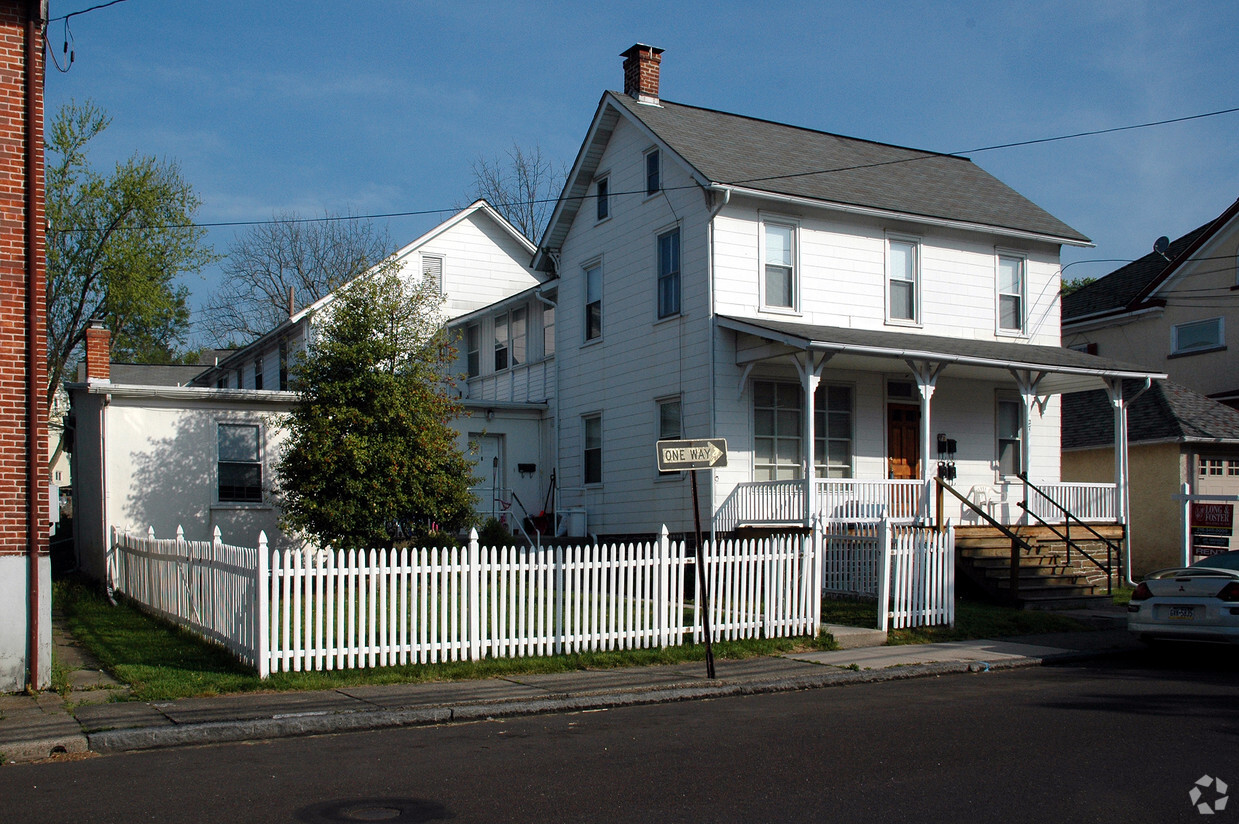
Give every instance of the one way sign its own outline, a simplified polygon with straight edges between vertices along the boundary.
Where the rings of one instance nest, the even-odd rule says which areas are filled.
[[[727,449],[726,440],[721,438],[713,439],[679,440],[661,440],[657,442],[658,469],[662,472],[705,469],[726,465]]]

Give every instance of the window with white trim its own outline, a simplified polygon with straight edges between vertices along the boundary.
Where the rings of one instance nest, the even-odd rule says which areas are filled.
[[[494,322],[494,370],[499,371],[527,362],[527,308],[521,305],[496,316]]]
[[[480,324],[474,323],[467,326],[465,332],[465,344],[467,371],[468,377],[476,377],[480,375]]]
[[[609,177],[605,176],[597,179],[595,192],[596,202],[596,221],[601,222],[609,217]]]
[[[440,256],[422,255],[422,270],[423,280],[429,289],[441,294],[443,290],[443,273],[444,259]]]
[[[663,318],[680,313],[681,284],[680,267],[680,233],[678,228],[659,236],[657,245],[658,255],[658,272],[657,287],[658,317]]]
[[[601,337],[602,321],[602,269],[600,263],[584,269],[585,301],[584,334],[584,341],[594,340]]]
[[[252,424],[219,423],[217,427],[217,485],[218,503],[262,503],[262,464],[260,446],[260,426]]]
[[[645,165],[646,195],[651,196],[658,193],[661,187],[661,173],[660,152],[656,149],[652,149],[645,153],[644,159]]]
[[[815,394],[814,438],[815,442],[815,476],[821,478],[853,478],[854,434],[853,393],[851,385],[819,384]]]
[[[1023,468],[1023,412],[1021,403],[1017,400],[998,398],[996,406],[996,459],[999,477],[1015,477]]]
[[[543,352],[543,357],[552,357],[555,353],[555,319],[556,307],[549,305],[543,305],[542,312]]]
[[[778,223],[764,223],[763,239],[762,303],[764,307],[795,310],[797,297],[796,254],[796,227],[790,224]]]
[[[1015,333],[1023,333],[1025,328],[1026,260],[1021,257],[1000,254],[998,258],[998,328],[1000,332]]]
[[[254,390],[263,390],[264,376],[263,372],[264,368],[263,359],[259,357],[254,360]]]
[[[680,396],[672,398],[661,399],[656,401],[658,416],[658,440],[677,440],[682,438],[682,406]],[[679,471],[659,472],[663,476],[679,475]]]
[[[919,322],[919,244],[913,240],[899,239],[888,239],[887,272],[887,316],[890,321],[915,323]]]
[[[802,433],[802,391],[798,384],[777,382],[755,381],[753,385],[754,411],[754,481],[801,479]]]
[[[1188,323],[1178,324],[1172,327],[1171,354],[1180,354],[1221,348],[1224,340],[1223,333],[1223,318],[1218,317]]]
[[[582,429],[583,445],[582,458],[583,484],[588,485],[602,483],[602,419],[600,414],[582,416]]]

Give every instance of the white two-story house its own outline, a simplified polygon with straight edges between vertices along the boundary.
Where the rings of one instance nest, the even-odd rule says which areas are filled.
[[[1150,377],[1147,370],[1061,348],[1059,333],[1059,251],[1064,244],[1087,245],[1087,239],[964,158],[897,147],[664,101],[658,96],[661,50],[638,44],[625,53],[625,91],[604,93],[532,263],[549,281],[516,298],[526,316],[546,319],[520,344],[538,368],[507,355],[517,322],[507,302],[455,322],[467,341],[468,398],[544,410],[546,453],[555,472],[559,508],[584,515],[590,533],[614,535],[693,528],[688,475],[658,472],[655,445],[662,438],[726,438],[727,464],[701,476],[701,519],[719,529],[883,512],[897,517],[931,517],[930,478],[954,469],[953,486],[1006,522],[1018,522],[1016,475],[1022,472],[1059,492],[1059,393],[1110,386],[1117,427],[1122,425],[1121,379]],[[1091,507],[1121,520],[1121,496],[1112,484]],[[956,519],[972,516],[953,499],[943,515]],[[1123,467],[1116,460],[1116,483],[1121,490]]]

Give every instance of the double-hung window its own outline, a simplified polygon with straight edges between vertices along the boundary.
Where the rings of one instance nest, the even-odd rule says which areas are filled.
[[[801,479],[802,443],[802,391],[798,384],[757,381],[753,383],[754,399],[754,481]]]
[[[1023,411],[1020,401],[998,398],[996,412],[997,438],[996,448],[999,477],[1013,477],[1023,470]]]
[[[260,429],[259,425],[219,423],[217,429],[218,461],[218,502],[223,503],[262,503],[262,466],[259,437]]]
[[[658,317],[663,318],[680,313],[681,285],[680,258],[680,233],[678,228],[658,236]]]
[[[820,478],[853,478],[853,387],[845,385],[820,384],[815,394],[814,438],[815,442],[815,475]]]
[[[279,342],[278,356],[279,362],[279,371],[278,375],[279,389],[283,391],[288,389],[289,371],[288,356],[289,358],[287,340],[282,338]]]
[[[262,357],[257,357],[254,362],[254,390],[262,390],[264,383],[264,365]]]
[[[542,311],[543,357],[552,357],[555,353],[555,307],[550,305],[543,305]]]
[[[764,231],[763,302],[765,306],[780,309],[795,309],[797,293],[795,261],[796,257],[795,241],[796,237],[796,229],[793,225],[777,223],[765,223]]]
[[[657,400],[658,420],[658,440],[679,440],[682,436],[682,405],[679,397]],[[662,476],[679,475],[679,472],[659,472]]]
[[[888,257],[887,262],[888,280],[887,307],[888,319],[892,321],[915,323],[919,321],[919,250],[916,242],[910,240],[890,239],[888,243]]]
[[[600,222],[609,217],[609,177],[600,177],[596,183],[596,220]]]
[[[1209,319],[1179,324],[1172,327],[1171,354],[1181,354],[1218,349],[1223,346],[1223,319],[1219,317]]]
[[[584,485],[599,484],[602,480],[602,420],[601,415],[595,414],[582,417],[583,453],[583,481]]]
[[[465,342],[467,373],[468,377],[476,377],[480,375],[480,325],[475,323],[467,326],[465,332]]]
[[[496,316],[494,324],[494,370],[498,371],[525,363],[527,359],[527,308],[522,306]]]
[[[661,182],[660,153],[657,149],[648,151],[645,155],[645,165],[646,195],[651,196],[658,193],[661,187]]]
[[[585,287],[585,294],[584,341],[590,341],[601,337],[602,325],[602,270],[601,265],[596,265],[586,268],[584,273]]]
[[[998,328],[1000,332],[1013,333],[1023,333],[1025,328],[1026,262],[1024,258],[1010,255],[998,255]]]

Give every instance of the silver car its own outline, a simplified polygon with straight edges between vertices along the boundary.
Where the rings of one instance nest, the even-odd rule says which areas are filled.
[[[1190,566],[1162,570],[1149,574],[1134,591],[1128,609],[1128,630],[1147,642],[1165,639],[1239,643],[1239,550],[1206,557]]]

